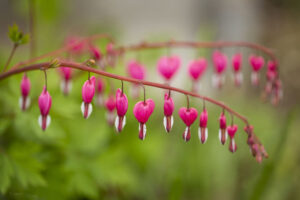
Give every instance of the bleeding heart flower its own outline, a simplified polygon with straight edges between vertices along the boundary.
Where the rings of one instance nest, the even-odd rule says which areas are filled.
[[[239,53],[237,53],[233,55],[232,60],[232,64],[234,72],[234,81],[236,86],[240,86],[243,80],[243,74],[241,73],[242,59],[242,55]]]
[[[22,95],[19,100],[19,104],[20,108],[24,111],[29,107],[30,103],[30,99],[28,95],[29,95],[30,90],[31,86],[30,81],[27,76],[28,75],[24,74],[22,79],[20,87],[21,91],[21,95]]]
[[[109,66],[114,67],[116,63],[117,53],[115,49],[115,47],[113,43],[108,43],[106,47],[106,61]]]
[[[207,62],[205,58],[200,58],[196,60],[192,60],[189,64],[188,69],[189,67],[189,74],[190,76],[193,80],[193,91],[197,92],[197,83],[205,71],[207,67]]]
[[[125,115],[128,109],[128,100],[126,95],[119,89],[118,89],[116,93],[116,104],[117,116],[115,121],[115,125],[117,132],[121,132],[123,129],[126,123],[126,117]]]
[[[72,76],[72,69],[68,67],[60,67],[60,69],[59,67],[60,73],[62,77],[62,78],[60,86],[63,93],[63,94],[68,95],[72,88],[72,84],[71,80]]]
[[[199,139],[203,145],[207,140],[208,136],[207,122],[208,120],[208,114],[206,109],[204,107],[204,109],[200,115],[200,122],[198,131],[198,135]]]
[[[139,138],[142,140],[144,140],[146,135],[146,123],[153,112],[155,107],[155,104],[153,100],[152,99],[148,99],[145,101],[140,101],[134,106],[133,113],[136,119],[138,120],[139,124]]]
[[[90,45],[89,50],[92,57],[96,62],[100,60],[102,57],[102,53],[101,55],[100,49],[94,46]]]
[[[237,148],[237,145],[236,145],[234,137],[237,131],[238,127],[237,125],[231,125],[233,126],[228,126],[227,129],[228,134],[230,138],[229,150],[233,153],[236,152]]]
[[[85,42],[82,41],[81,38],[75,37],[71,37],[67,38],[66,43],[67,47],[68,47],[70,52],[77,55],[82,53],[84,50],[85,46]]]
[[[179,109],[179,115],[182,120],[186,125],[186,128],[183,134],[183,138],[186,142],[190,140],[191,136],[190,129],[190,127],[194,122],[197,118],[198,114],[197,110],[194,108],[187,108],[183,107]]]
[[[107,113],[106,118],[107,116],[107,121],[110,126],[113,126],[115,121],[115,116],[114,111],[116,107],[116,101],[114,95],[110,95],[106,101],[105,105],[108,112]]]
[[[137,61],[133,60],[132,60],[128,62],[127,67],[127,72],[130,77],[136,79],[140,80],[144,80],[146,75],[146,71],[144,66]],[[139,85],[134,83],[131,89],[131,94],[133,98],[138,98],[139,94]]]
[[[220,127],[219,132],[219,138],[220,142],[224,145],[227,139],[227,132],[226,117],[224,113],[225,112],[222,112],[219,118]]]
[[[83,101],[81,105],[81,110],[83,114],[84,118],[88,118],[92,112],[92,105],[91,103],[95,93],[95,78],[93,75],[89,80],[85,81],[85,82],[82,88],[82,97]]]
[[[97,103],[100,107],[101,106],[104,104],[104,100],[103,95],[105,88],[105,84],[102,78],[98,77],[96,80],[96,85],[97,99]]]
[[[259,83],[259,75],[258,73],[260,70],[264,65],[264,58],[260,56],[251,55],[249,58],[249,62],[252,68],[251,80],[253,85],[257,86]]]
[[[160,58],[157,65],[158,72],[168,81],[170,80],[177,71],[179,68],[181,64],[181,61],[179,57],[178,56],[174,56],[166,57],[168,56],[164,56]]]
[[[225,80],[224,79],[223,73],[225,70],[227,66],[227,56],[223,54],[223,53],[219,51],[215,51],[213,54],[212,58],[215,69],[215,73],[212,79],[212,82],[214,87],[221,88]]]
[[[163,122],[166,132],[170,132],[172,128],[174,122],[173,115],[174,107],[174,103],[172,97],[168,94],[170,93],[165,93],[164,100],[164,117]]]
[[[42,92],[40,96],[39,97],[38,101],[40,112],[41,115],[39,116],[38,121],[39,124],[42,129],[43,130],[44,130],[49,126],[51,121],[51,117],[50,117],[49,113],[51,106],[52,102],[51,97],[49,93],[46,88],[47,87],[44,87]]]

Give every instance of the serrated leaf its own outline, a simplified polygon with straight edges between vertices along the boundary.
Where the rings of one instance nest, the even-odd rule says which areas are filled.
[[[29,42],[29,35],[27,34],[24,35],[23,32],[19,30],[19,27],[15,24],[10,27],[9,26],[9,30],[8,35],[12,42],[16,45],[20,45],[25,44]]]
[[[27,34],[23,35],[24,36],[20,39],[19,43],[20,45],[28,43],[30,39],[29,34]]]

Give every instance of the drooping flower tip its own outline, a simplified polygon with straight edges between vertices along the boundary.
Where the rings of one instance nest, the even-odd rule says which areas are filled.
[[[188,70],[189,68],[189,74],[191,78],[195,81],[199,80],[205,71],[207,67],[207,62],[205,58],[199,58],[199,59],[191,61],[189,64]]]
[[[174,107],[174,103],[172,97],[168,94],[170,93],[165,93],[164,100],[164,117],[163,122],[166,132],[170,132],[172,128],[174,122],[173,115]]]
[[[19,104],[20,108],[24,111],[25,110],[29,107],[30,103],[30,98],[28,96],[30,92],[31,85],[30,81],[26,75],[25,73],[22,78],[22,80],[20,86],[21,92],[21,96],[19,100]]]
[[[198,121],[200,121],[199,125],[198,134],[199,139],[203,145],[207,140],[208,136],[207,121],[208,123],[208,114],[206,109],[204,109],[200,115],[200,120]]]
[[[38,119],[39,124],[42,129],[43,130],[44,130],[50,125],[51,119],[49,115],[49,112],[52,104],[52,100],[50,95],[46,88],[47,87],[44,87],[42,92],[40,96],[39,97],[38,102],[40,111],[40,115]]]
[[[139,124],[139,138],[142,140],[144,140],[146,135],[146,123],[153,112],[155,107],[155,104],[153,100],[151,99],[147,99],[145,102],[143,101],[138,102],[134,107],[133,112],[134,115],[137,120],[138,120]]]
[[[127,97],[125,93],[120,90],[122,89],[118,89],[116,93],[116,105],[117,115],[115,122],[115,126],[117,131],[120,132],[122,131],[126,123],[126,119],[125,115],[128,109],[128,101]]]
[[[178,70],[181,64],[181,60],[180,57],[173,55],[175,56],[164,56],[162,57],[158,60],[157,69],[160,75],[167,80],[170,80],[175,74]]]
[[[182,120],[185,123],[186,127],[186,128],[183,134],[183,138],[186,142],[190,140],[191,136],[190,127],[194,122],[197,118],[198,117],[198,113],[196,109],[194,108],[187,108],[183,107],[179,109],[179,115]]]

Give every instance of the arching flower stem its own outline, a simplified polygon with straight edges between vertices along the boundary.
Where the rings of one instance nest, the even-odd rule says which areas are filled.
[[[25,72],[37,70],[46,70],[50,68],[62,67],[68,67],[97,74],[103,76],[118,80],[129,82],[142,85],[145,90],[145,85],[149,86],[163,89],[180,93],[186,95],[188,99],[190,96],[195,97],[211,103],[216,105],[220,107],[225,111],[226,109],[233,117],[233,115],[242,120],[246,125],[246,127],[250,127],[250,125],[247,118],[223,103],[206,96],[195,93],[178,88],[169,86],[168,84],[163,84],[135,79],[114,74],[87,66],[87,65],[80,63],[64,61],[60,61],[57,65],[54,65],[50,62],[39,63],[16,69],[12,69],[6,72],[0,74],[0,81],[13,75]],[[263,148],[263,146],[257,137],[254,133],[252,129],[248,128],[246,132],[249,135],[253,136],[254,142]],[[268,153],[264,152],[264,157],[268,157]],[[144,94],[145,96],[145,91]]]

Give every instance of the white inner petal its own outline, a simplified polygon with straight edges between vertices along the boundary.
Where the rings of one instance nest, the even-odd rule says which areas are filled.
[[[146,133],[146,124],[144,124],[143,127],[143,141],[145,139]]]
[[[198,131],[198,137],[201,142],[202,135],[201,134],[201,128],[199,126]]]
[[[91,103],[89,103],[88,106],[88,113],[87,117],[88,119],[91,114],[93,110],[93,107]]]
[[[84,102],[82,102],[81,107],[81,111],[84,117],[84,113],[85,107]]]
[[[172,114],[171,119],[171,130],[172,128],[174,123],[174,119]]]
[[[236,150],[235,145],[235,141],[233,137],[232,142],[232,147],[234,153]]]
[[[123,119],[122,130],[125,126],[126,122],[126,116],[124,116]]]
[[[208,138],[208,130],[209,129],[205,128],[205,140],[204,142],[205,144]]]
[[[164,127],[167,133],[167,120],[166,116],[164,116],[163,121]]]
[[[47,115],[46,120],[46,128],[50,125],[51,121],[51,119],[50,115]]]
[[[116,116],[115,123],[115,127],[117,132],[119,132],[118,128],[119,126],[119,116]]]
[[[219,139],[222,144],[221,138],[222,136],[221,129],[219,129]]]
[[[186,127],[184,134],[184,140],[187,141],[188,129],[188,127]]]

